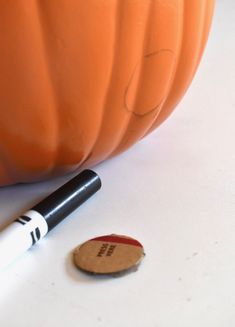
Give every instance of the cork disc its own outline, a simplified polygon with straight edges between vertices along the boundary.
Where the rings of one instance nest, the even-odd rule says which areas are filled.
[[[144,255],[144,250],[142,244],[138,241],[130,237],[119,235],[111,234],[113,235],[107,235],[94,238],[87,241],[75,249],[74,254],[74,262],[77,267],[87,272],[98,274],[112,274],[124,272],[131,270],[139,264]]]

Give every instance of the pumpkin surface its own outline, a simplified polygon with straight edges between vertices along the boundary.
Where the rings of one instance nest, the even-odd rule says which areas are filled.
[[[0,13],[0,185],[39,180],[70,171],[82,166],[91,166],[125,150],[154,129],[169,116],[187,89],[194,75],[206,43],[213,12],[214,0],[6,0],[0,0],[1,8]]]

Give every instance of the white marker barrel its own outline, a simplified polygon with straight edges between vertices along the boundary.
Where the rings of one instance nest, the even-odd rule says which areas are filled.
[[[48,233],[48,226],[46,221],[43,216],[34,210],[30,210],[23,215],[17,219],[0,233],[0,270],[11,263],[16,258],[26,251],[33,245]]]

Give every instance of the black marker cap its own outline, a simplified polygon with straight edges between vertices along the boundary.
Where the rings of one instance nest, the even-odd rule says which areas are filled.
[[[44,217],[47,222],[49,231],[53,228],[59,223],[68,215],[78,207],[101,188],[101,181],[98,175],[94,171],[90,170],[85,170],[79,174],[69,181],[32,208],[34,210],[40,213]]]

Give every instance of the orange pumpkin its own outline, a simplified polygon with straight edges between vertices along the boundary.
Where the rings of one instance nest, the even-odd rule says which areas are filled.
[[[210,0],[8,0],[1,2],[0,19],[0,179],[1,185],[38,180],[69,171],[81,166],[90,166],[119,153],[125,150],[160,124],[167,118],[181,98],[192,80],[202,54],[207,39],[213,11],[214,1]]]

